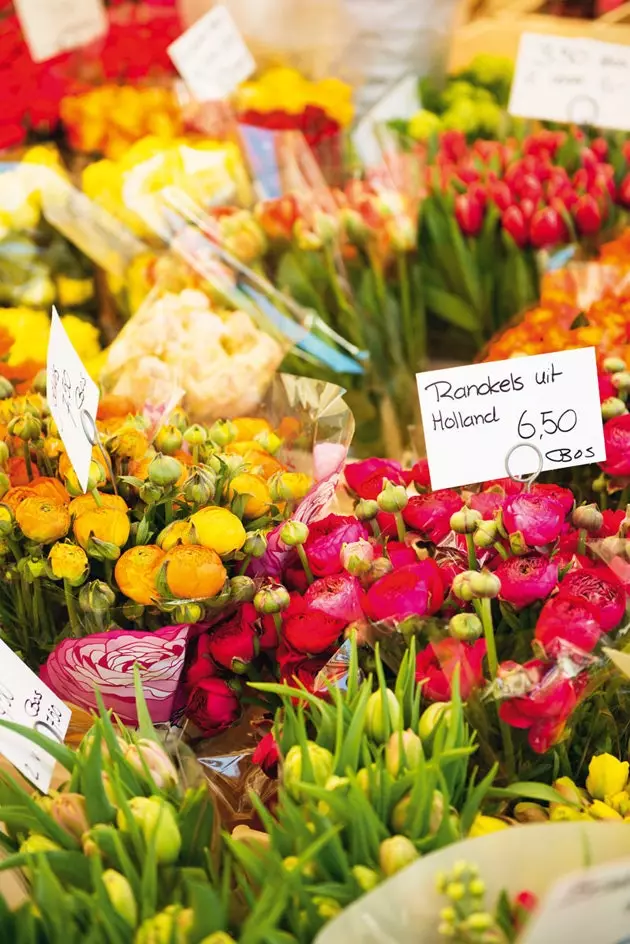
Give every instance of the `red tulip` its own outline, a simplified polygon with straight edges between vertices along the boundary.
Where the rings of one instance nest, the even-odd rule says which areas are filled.
[[[609,150],[607,141],[601,137],[597,137],[591,143],[591,149],[599,162],[603,162],[607,160]]]
[[[502,225],[505,230],[512,238],[521,249],[527,244],[528,238],[527,224],[524,216],[523,211],[520,207],[514,205],[509,207],[503,212],[501,217]]]
[[[520,206],[521,211],[525,220],[528,222],[531,220],[537,208],[535,203],[528,198],[526,198],[521,201]]]
[[[536,203],[539,201],[542,195],[542,187],[539,179],[532,174],[526,174],[520,182],[517,188],[517,192],[521,198],[530,199]]]
[[[553,246],[562,241],[566,238],[566,228],[560,215],[555,209],[549,207],[536,211],[532,218],[530,228],[530,238],[533,245],[537,248],[541,248],[547,246]]]
[[[461,194],[456,197],[455,204],[455,216],[460,228],[465,235],[474,237],[478,235],[481,230],[483,224],[484,212],[479,203],[468,194]]]
[[[621,183],[618,192],[618,199],[621,204],[626,207],[630,207],[630,174],[627,174]]]
[[[579,198],[573,209],[573,215],[578,228],[581,234],[586,236],[598,233],[601,228],[602,222],[602,214],[599,206],[594,197],[589,194],[585,194]]]
[[[497,181],[490,186],[489,193],[490,197],[499,209],[503,212],[513,205],[514,199],[511,191],[508,185],[503,181]]]

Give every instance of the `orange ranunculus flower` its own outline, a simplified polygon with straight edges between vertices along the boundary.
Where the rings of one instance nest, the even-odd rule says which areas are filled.
[[[214,506],[209,506],[193,514],[190,520],[195,530],[196,538],[199,544],[216,552],[221,555],[226,555],[240,549],[246,540],[246,532],[240,519],[226,508]]]
[[[36,494],[29,486],[18,486],[9,489],[2,498],[2,502],[10,507],[14,513],[20,503],[29,497],[34,497]]]
[[[142,459],[146,454],[149,447],[149,442],[144,432],[132,426],[123,426],[116,433],[111,443],[111,451],[122,458],[126,458],[136,460]]]
[[[80,496],[71,501],[69,508],[72,517],[75,518],[88,511],[97,510],[98,506],[92,493],[88,493]],[[128,506],[122,497],[98,492],[101,503],[101,507],[105,508],[116,509],[124,513],[128,512]]]
[[[165,552],[169,551],[176,546],[182,544],[195,544],[195,536],[193,527],[189,521],[174,521],[163,529],[157,537],[157,543]]]
[[[130,529],[130,523],[127,514],[117,509],[105,507],[91,511],[87,511],[75,518],[73,528],[75,539],[86,550],[92,536],[103,542],[111,544],[121,548],[125,545],[129,537]]]
[[[208,599],[217,595],[221,590],[227,578],[227,573],[217,553],[209,548],[196,545],[178,545],[165,555],[160,570],[163,566],[164,580],[170,593],[178,599]]]
[[[46,457],[50,459],[58,459],[65,452],[61,439],[53,436],[48,436],[44,441],[43,450]]]
[[[66,505],[44,498],[35,495],[24,499],[15,510],[15,516],[17,523],[25,537],[39,544],[51,543],[65,536],[69,532],[71,521],[70,514]]]
[[[241,473],[232,479],[229,486],[229,494],[230,500],[237,495],[246,495],[250,496],[244,508],[243,513],[245,517],[252,519],[265,515],[271,506],[271,498],[269,488],[266,481],[262,476],[250,473]]]
[[[136,413],[136,406],[131,398],[110,394],[104,394],[99,401],[97,416],[98,420],[106,420],[114,418],[122,418]]]
[[[65,504],[69,504],[71,500],[70,496],[62,484],[58,479],[50,477],[36,477],[31,482],[30,487],[38,496]]]
[[[254,440],[255,436],[263,432],[272,432],[272,428],[268,421],[262,418],[241,417],[233,420],[232,422],[236,429],[237,433],[235,441],[238,442],[250,441]]]
[[[159,595],[155,585],[156,571],[165,556],[164,551],[155,545],[140,545],[131,548],[124,552],[116,563],[114,574],[116,582],[121,592],[127,597],[137,603],[146,606],[151,605],[157,601]]]
[[[259,466],[263,469],[263,474],[267,478],[276,473],[284,470],[284,466],[274,457],[262,450],[259,444],[255,442],[245,441],[247,442],[236,442],[229,445],[225,448],[225,453],[230,455],[241,455],[245,461],[251,468]]]
[[[30,480],[29,479],[24,458],[21,456],[11,456],[7,462],[7,472],[12,486],[27,486]]]
[[[78,586],[84,581],[89,571],[89,562],[87,556],[82,548],[74,544],[57,542],[53,545],[48,556],[50,567],[54,577],[68,581],[71,585]]]

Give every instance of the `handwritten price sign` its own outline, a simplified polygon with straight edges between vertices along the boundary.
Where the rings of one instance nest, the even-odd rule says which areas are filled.
[[[516,446],[510,460],[511,474],[524,475],[534,472],[542,460],[542,471],[581,465],[605,460],[605,452],[594,348],[556,353],[422,373],[417,378],[432,485],[436,489],[481,482],[506,476],[506,456]]]
[[[630,131],[630,47],[583,38],[573,38],[525,33],[521,39],[509,106],[510,113],[520,117],[580,124]]]

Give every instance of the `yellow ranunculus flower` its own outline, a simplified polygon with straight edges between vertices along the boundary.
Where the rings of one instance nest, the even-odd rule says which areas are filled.
[[[156,542],[158,546],[167,552],[176,546],[182,544],[191,544],[195,543],[194,529],[189,521],[174,521],[163,529],[158,536]]]
[[[622,762],[608,753],[592,757],[589,767],[589,773],[586,783],[586,787],[589,793],[594,799],[603,800],[608,796],[619,793],[625,789],[628,782],[630,764],[626,761]]]
[[[89,571],[89,562],[84,550],[79,546],[72,544],[55,543],[51,549],[48,558],[53,575],[57,579],[62,579],[75,586],[83,582]]]
[[[26,538],[38,544],[51,543],[65,537],[70,528],[71,519],[69,510],[65,504],[52,501],[48,499],[34,496],[26,498],[18,505],[15,514],[16,521],[22,532]]]
[[[122,458],[132,459],[137,461],[143,458],[147,452],[149,447],[149,442],[144,432],[136,427],[129,425],[125,425],[118,430],[111,443],[111,451]]]
[[[100,507],[115,509],[125,513],[129,510],[126,503],[122,497],[105,493],[99,493],[99,500],[101,504],[97,505],[94,495],[91,493],[87,493],[74,498],[71,502],[69,508],[72,518],[76,518],[88,511],[93,511]]]
[[[212,549],[220,555],[226,555],[238,550],[242,547],[246,539],[246,533],[242,523],[239,518],[227,509],[213,506],[209,506],[195,513],[190,520],[195,530],[197,542],[204,547]]]
[[[477,814],[468,834],[469,838],[475,838],[483,836],[509,828],[507,823],[495,817],[481,814]]]
[[[271,494],[274,501],[298,501],[305,497],[314,482],[311,477],[303,473],[299,473],[281,472],[273,477],[270,481]]]
[[[85,550],[87,548],[91,537],[103,542],[114,545],[120,548],[124,546],[129,538],[130,524],[127,514],[119,510],[104,507],[91,511],[87,511],[77,517],[74,522],[73,528],[75,539]]]
[[[229,486],[229,495],[231,499],[237,495],[246,495],[250,496],[244,508],[243,514],[246,518],[253,519],[258,518],[266,514],[271,504],[271,498],[269,488],[266,481],[262,476],[249,473],[242,473],[233,478]]]

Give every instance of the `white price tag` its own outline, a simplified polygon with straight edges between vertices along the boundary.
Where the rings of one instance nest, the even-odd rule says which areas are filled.
[[[65,52],[85,45],[105,35],[109,27],[102,0],[31,0],[15,0],[15,7],[33,62],[42,62]]]
[[[505,477],[508,452],[516,447],[509,460],[511,475],[526,475],[535,472],[542,465],[541,471],[566,468],[606,460],[594,347],[426,372],[416,375],[432,485],[435,490]]]
[[[630,130],[630,47],[583,38],[569,38],[529,33],[524,33],[521,38],[508,111],[518,117],[573,123],[622,130]]]
[[[227,98],[241,82],[245,81],[255,70],[255,61],[244,41],[231,15],[223,5],[217,5],[203,16],[168,47],[168,54],[196,100],[200,102],[221,100]]]
[[[579,944],[630,944],[630,860],[623,860],[618,863],[595,867],[575,873],[558,882],[553,888],[524,934],[521,944],[547,944],[564,941]]]
[[[421,109],[418,75],[408,75],[394,85],[372,109],[360,120],[352,134],[352,141],[363,164],[368,168],[381,164],[382,150],[377,134],[378,126],[395,119],[409,120]]]
[[[86,491],[92,452],[92,443],[88,435],[95,427],[99,398],[99,389],[90,377],[70,341],[56,310],[53,305],[50,335],[47,354],[47,397],[50,410],[82,489]]]
[[[0,719],[13,722],[32,729],[58,742],[63,743],[71,716],[71,711],[4,642],[0,640]],[[44,793],[48,792],[56,761],[41,748],[15,733],[0,727],[0,752],[35,786]]]

